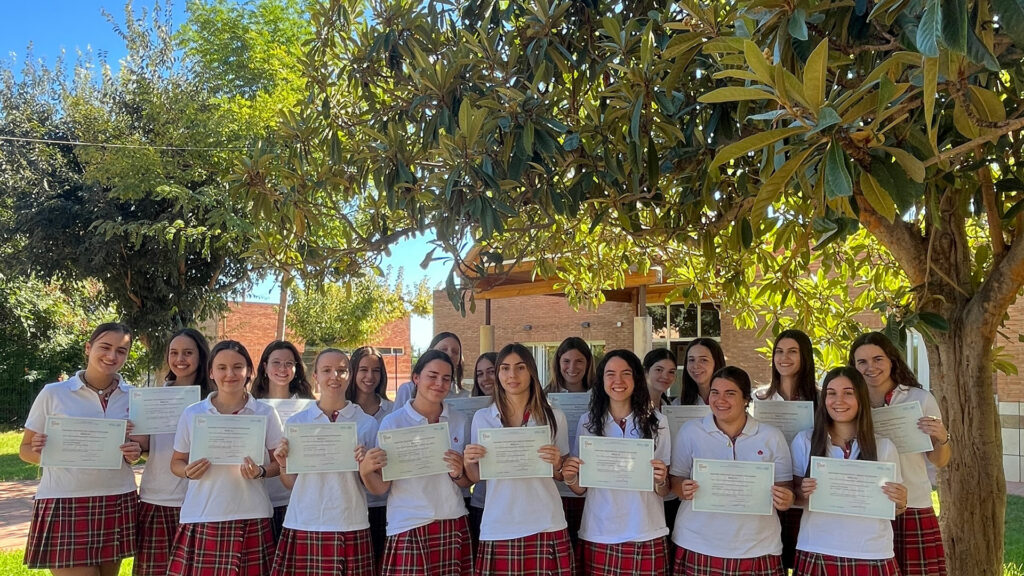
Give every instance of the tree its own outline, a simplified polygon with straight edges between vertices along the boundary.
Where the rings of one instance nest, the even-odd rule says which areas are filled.
[[[539,274],[560,277],[573,301],[600,300],[600,288],[621,284],[624,267],[664,263],[681,296],[710,292],[734,303],[744,294],[754,296],[745,319],[795,306],[802,319],[817,318],[814,301],[846,316],[877,301],[896,332],[910,323],[926,330],[932,385],[959,449],[941,476],[942,524],[952,574],[1001,574],[1004,485],[993,393],[993,342],[1006,310],[1024,283],[1024,193],[1018,165],[1024,119],[1020,115],[1024,18],[1018,0],[753,1],[604,4],[563,0],[434,2],[330,0],[311,11],[316,36],[307,49],[308,104],[288,117],[302,119],[292,151],[252,159],[240,176],[248,182],[279,185],[302,197],[330,198],[298,205],[316,219],[326,205],[358,205],[369,217],[351,226],[354,247],[370,247],[432,227],[455,266],[479,275],[504,272],[503,261],[535,257]],[[467,240],[482,245],[482,262],[461,261]],[[850,296],[843,281],[828,283],[831,272],[860,284]],[[461,307],[453,273],[447,285]],[[825,288],[848,293],[837,301]]]
[[[344,285],[330,283],[319,286],[311,286],[292,292],[290,309],[292,330],[308,343],[327,346],[335,346],[349,349],[369,344],[388,323],[413,314],[430,314],[431,294],[425,279],[418,284],[413,292],[407,293],[404,288],[401,268],[393,285],[390,280],[390,272],[380,277],[370,276],[354,279]]]

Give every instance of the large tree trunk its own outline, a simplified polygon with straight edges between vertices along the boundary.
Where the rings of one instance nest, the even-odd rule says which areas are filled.
[[[287,312],[289,288],[291,284],[291,273],[286,269],[282,271],[279,301],[279,305],[276,332],[276,340],[286,340]]]
[[[953,453],[951,463],[939,472],[939,491],[942,505],[940,519],[950,576],[1002,576],[1003,542],[1006,488],[1001,456],[1001,439],[994,395],[991,355],[993,339],[959,317],[952,317],[950,332],[936,334],[936,343],[928,345],[931,387],[939,403],[947,427],[952,435]]]

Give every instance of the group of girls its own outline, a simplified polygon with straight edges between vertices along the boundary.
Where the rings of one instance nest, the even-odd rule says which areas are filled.
[[[270,344],[256,367],[242,344],[223,340],[211,349],[198,331],[182,330],[167,345],[168,386],[199,385],[203,400],[185,409],[175,434],[136,436],[129,423],[120,470],[77,470],[43,467],[24,561],[32,568],[48,568],[56,575],[114,575],[122,558],[135,555],[134,573],[185,575],[251,574],[446,575],[781,575],[791,566],[797,575],[944,575],[942,540],[931,506],[926,461],[938,467],[948,464],[952,446],[933,397],[918,384],[895,346],[879,333],[866,334],[852,343],[848,366],[829,370],[819,391],[815,384],[811,342],[801,331],[784,331],[774,343],[771,384],[755,391],[745,371],[726,364],[719,343],[703,338],[690,343],[684,354],[681,397],[670,398],[678,361],[668,350],[653,350],[642,360],[628,350],[609,350],[596,365],[587,342],[570,337],[557,350],[548,392],[590,393],[588,412],[575,425],[549,403],[531,350],[517,343],[477,358],[471,391],[461,390],[462,346],[456,334],[440,333],[417,362],[403,401],[388,401],[384,358],[373,348],[321,350],[312,366],[315,399],[297,350],[285,341]],[[98,326],[86,345],[87,367],[66,381],[47,385],[34,403],[25,427],[21,458],[39,464],[47,415],[128,419],[128,387],[118,374],[132,343],[131,330],[119,323]],[[894,462],[901,473],[881,489],[894,504],[898,519],[887,521],[800,510],[817,487],[808,470],[811,456]],[[690,506],[700,487],[690,476],[694,458],[774,462],[773,514],[764,516],[697,511]],[[312,398],[307,407],[287,419],[290,423],[352,422],[357,429],[356,472],[288,473],[289,444],[277,411],[257,398]],[[578,436],[653,439],[652,491],[629,491],[580,487],[580,471],[588,465],[569,441],[571,425]],[[189,458],[195,417],[204,414],[263,416],[267,420],[264,459],[228,466]],[[477,436],[483,428],[548,426],[552,437],[536,456],[552,466],[552,477],[480,480],[480,461],[487,455]],[[447,474],[383,481],[388,454],[376,445],[377,431],[448,422]],[[891,441],[874,435],[870,408],[916,400],[925,411],[918,428],[933,438],[934,450],[923,454],[898,454]],[[752,401],[808,400],[815,404],[815,428],[800,432],[789,446],[780,430],[758,421],[746,410]],[[673,439],[661,407],[672,404],[707,404],[710,415],[686,423]],[[445,400],[470,394],[494,398],[468,421]],[[149,453],[138,495],[130,465]],[[581,511],[574,536],[571,519],[574,506]]]

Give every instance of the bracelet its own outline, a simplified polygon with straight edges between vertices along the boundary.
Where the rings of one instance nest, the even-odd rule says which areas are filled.
[[[579,476],[577,476],[574,480],[570,482],[570,481],[563,479],[563,483],[567,486],[576,486],[579,482]]]
[[[267,473],[266,469],[263,465],[259,465],[260,472],[259,473],[255,479],[261,479],[265,478]]]
[[[449,475],[451,480],[453,481],[457,481],[463,478],[463,472],[460,472],[457,477],[452,477]]]
[[[187,471],[187,467],[184,472],[184,476],[186,480],[187,479],[191,480],[192,478],[188,475]]]
[[[937,444],[940,446],[944,446],[948,445],[951,441],[951,433],[947,431],[947,435],[944,441]]]
[[[667,480],[663,480],[662,482],[658,483],[655,484],[655,488],[662,488],[666,486],[667,482]]]

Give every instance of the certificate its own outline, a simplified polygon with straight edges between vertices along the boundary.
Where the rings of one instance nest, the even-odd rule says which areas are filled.
[[[673,442],[679,430],[685,422],[697,419],[701,419],[711,413],[710,407],[706,405],[666,405],[661,408],[662,413],[668,420],[669,425]]]
[[[476,412],[481,409],[490,406],[493,399],[489,396],[477,396],[473,397],[449,398],[444,401],[450,410],[461,413],[465,417],[466,429],[463,433],[465,438],[470,438],[471,429],[471,425]]]
[[[933,445],[930,436],[918,429],[918,421],[924,416],[920,403],[915,401],[872,409],[872,417],[875,433],[892,441],[900,454],[918,453],[932,451]]]
[[[811,457],[810,477],[817,480],[816,488],[809,498],[809,511],[820,512],[891,520],[895,519],[895,504],[880,488],[887,482],[891,482],[895,478],[896,468],[894,463],[856,460],[842,460],[835,458]]]
[[[557,393],[547,394],[547,398],[552,406],[557,408],[564,412],[567,421],[569,446],[571,451],[577,446],[577,436],[578,424],[582,416],[589,411],[589,406],[591,395],[588,391],[587,393]]]
[[[284,427],[289,446],[286,469],[288,473],[350,472],[359,470],[354,453],[357,446],[357,426],[354,422],[322,423],[289,424]]]
[[[387,465],[382,468],[383,481],[388,481],[446,473],[450,472],[448,465],[443,459],[446,451],[450,449],[450,439],[448,422],[435,424],[378,431],[378,446],[387,453]]]
[[[774,483],[774,462],[763,462],[701,459],[694,459],[691,477],[698,485],[691,505],[694,511],[736,514],[771,515],[773,511],[773,499],[771,489]]]
[[[581,487],[606,488],[639,491],[653,491],[653,468],[651,461],[654,457],[654,441],[650,439],[609,438],[594,436],[582,436],[580,440],[579,452],[582,462],[579,481]]]
[[[814,409],[813,402],[807,401],[754,401],[752,405],[752,413],[755,419],[775,427],[782,431],[786,438],[787,443],[791,443],[794,437],[800,432],[807,429],[812,429],[814,425]]]
[[[552,443],[550,427],[546,425],[508,428],[478,429],[478,443],[486,448],[485,456],[480,460],[480,479],[485,480],[504,478],[550,478],[553,474],[553,466],[541,459],[538,451],[541,447]]]
[[[211,464],[242,464],[246,455],[257,464],[263,464],[268,451],[265,446],[267,417],[256,415],[234,415],[198,414],[194,416],[190,453],[190,462],[196,461],[202,458],[207,458]]]
[[[311,403],[316,402],[313,400],[292,398],[294,399],[260,399],[259,401],[275,408],[282,423],[284,423],[293,415],[305,409]]]
[[[129,419],[134,423],[133,434],[143,435],[175,433],[180,416],[186,407],[200,401],[200,386],[165,386],[161,387],[132,388],[129,393]]]
[[[103,469],[120,469],[124,461],[120,446],[125,443],[127,421],[119,419],[82,418],[50,416],[46,419],[44,431],[47,437],[40,459],[40,466],[53,467]]]

